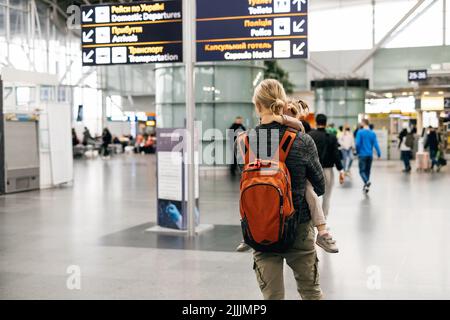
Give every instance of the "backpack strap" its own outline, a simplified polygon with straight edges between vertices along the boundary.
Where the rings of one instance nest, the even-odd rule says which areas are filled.
[[[293,144],[298,133],[298,131],[292,128],[288,128],[285,132],[281,140],[280,144],[276,153],[274,157],[274,159],[279,161],[281,162],[285,162]]]
[[[237,147],[243,159],[245,164],[249,164],[251,162],[255,161],[256,158],[253,152],[250,147],[249,138],[247,132],[243,132],[238,135],[236,142],[237,143]]]

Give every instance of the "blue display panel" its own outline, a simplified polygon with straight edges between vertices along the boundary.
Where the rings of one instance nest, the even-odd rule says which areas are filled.
[[[121,3],[89,6],[82,6],[82,60],[84,66],[122,64],[177,62],[182,62],[182,8],[181,0],[172,0],[157,2],[143,2]]]
[[[307,58],[308,48],[307,33],[308,17],[307,0],[197,0],[197,61],[227,61]]]

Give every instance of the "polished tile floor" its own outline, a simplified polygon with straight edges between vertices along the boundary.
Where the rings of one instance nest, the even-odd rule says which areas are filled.
[[[219,225],[211,236],[212,245],[193,246],[186,250],[181,250],[142,231],[156,221],[155,190],[155,158],[151,156],[119,156],[108,161],[92,160],[75,162],[75,181],[73,185],[55,189],[4,196],[0,197],[0,299],[261,299],[252,268],[251,253],[235,253],[229,249],[239,237],[238,218],[238,181],[232,181],[226,176],[210,176],[201,180],[201,222]],[[334,190],[329,225],[337,240],[341,253],[334,255],[327,254],[319,249],[321,281],[327,299],[450,299],[450,248],[448,235],[450,228],[450,173],[448,168],[440,174],[415,173],[402,175],[400,162],[378,162],[374,164],[373,185],[370,195],[366,198],[361,191],[361,185],[355,166],[352,180]],[[286,299],[298,299],[292,273],[285,269]],[[71,265],[80,271],[81,289],[70,290],[66,284],[74,279],[67,271]]]

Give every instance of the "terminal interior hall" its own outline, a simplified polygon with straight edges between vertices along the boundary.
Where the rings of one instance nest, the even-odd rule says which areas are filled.
[[[41,299],[261,300],[263,283],[255,274],[253,249],[244,247],[240,210],[240,169],[235,167],[233,128],[253,129],[261,124],[253,92],[264,79],[278,79],[289,98],[309,105],[304,120],[315,130],[320,124],[318,115],[327,115],[326,134],[339,142],[347,132],[355,142],[363,129],[377,138],[380,156],[374,154],[369,185],[360,178],[362,159],[353,145],[345,156],[342,142],[339,146],[344,175],[335,168],[326,224],[340,252],[332,254],[316,244],[321,289],[325,300],[450,299],[450,201],[450,168],[446,165],[450,150],[450,0],[350,0],[268,1],[226,0],[232,18],[220,17],[219,0],[196,0],[196,30],[186,23],[187,7],[180,8],[183,0],[152,1],[50,0],[0,0],[0,299]],[[284,265],[285,300],[301,300],[291,268]],[[184,138],[181,152],[173,139],[175,133],[191,128],[192,139]],[[189,165],[183,154],[190,140],[194,164]]]

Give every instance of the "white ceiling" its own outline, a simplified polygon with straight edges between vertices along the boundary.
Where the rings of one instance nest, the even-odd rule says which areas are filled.
[[[309,11],[323,10],[341,8],[341,7],[356,6],[364,4],[371,4],[373,0],[310,0],[308,5],[309,7]],[[417,0],[375,0],[376,3],[389,2],[402,2],[409,1],[413,3]]]

